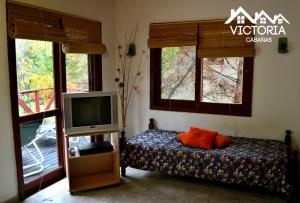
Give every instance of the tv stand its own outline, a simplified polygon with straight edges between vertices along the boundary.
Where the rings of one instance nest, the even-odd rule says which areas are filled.
[[[118,184],[120,183],[120,168],[119,145],[119,129],[111,129],[109,130],[103,130],[95,132],[87,132],[73,133],[75,132],[65,134],[65,144],[66,164],[67,174],[69,182],[69,188],[71,195],[79,191],[86,190]],[[100,134],[103,134],[103,136],[110,136],[113,147],[113,151],[107,152],[97,153],[85,155],[80,155],[76,147],[75,152],[71,155],[69,148],[69,137],[86,136],[96,136]]]

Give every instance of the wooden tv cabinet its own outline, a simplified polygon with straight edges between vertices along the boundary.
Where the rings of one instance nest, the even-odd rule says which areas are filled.
[[[65,134],[65,141],[66,145],[65,149],[66,159],[66,169],[69,182],[69,189],[71,194],[79,191],[92,189],[111,185],[120,184],[120,171],[119,134],[119,130],[115,129],[110,130],[106,130],[94,132],[89,132],[71,133]],[[76,146],[75,151],[75,155],[71,156],[69,149],[69,137],[86,136],[95,136],[103,133],[103,136],[110,136],[113,147],[113,151],[109,152],[98,153],[86,155],[80,155]]]

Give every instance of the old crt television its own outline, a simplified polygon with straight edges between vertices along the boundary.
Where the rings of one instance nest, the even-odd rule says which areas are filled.
[[[118,98],[116,92],[103,92],[97,91],[99,92],[77,93],[67,93],[63,94],[64,116],[64,128],[66,134],[88,132],[94,132],[102,130],[118,129]]]

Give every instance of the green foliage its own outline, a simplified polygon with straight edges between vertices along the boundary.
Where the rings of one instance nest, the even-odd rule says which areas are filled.
[[[44,110],[54,92],[54,76],[53,53],[52,43],[50,42],[32,40],[16,39],[16,60],[17,72],[18,92],[25,91],[39,90],[41,110]],[[67,81],[68,88],[84,90],[88,90],[88,62],[86,54],[68,54],[66,57]],[[30,93],[28,94],[18,95],[25,103],[29,107],[33,110],[35,109],[35,100],[34,93]],[[20,115],[26,114],[24,110],[20,108]]]
[[[53,65],[52,46],[52,42],[46,42],[29,40],[25,40],[17,39],[16,42],[16,59],[17,65],[18,87],[19,91],[27,90],[31,90],[45,88],[53,88],[54,83],[53,82]]]
[[[88,91],[88,80],[89,76],[88,71],[88,58],[86,54],[67,54],[66,57],[66,66],[67,84],[67,88],[70,89],[74,89],[84,91]]]
[[[179,47],[173,47],[171,48],[162,48],[162,74],[164,74],[170,70],[171,69],[172,69],[175,63],[176,58],[178,54],[181,50],[181,48]]]

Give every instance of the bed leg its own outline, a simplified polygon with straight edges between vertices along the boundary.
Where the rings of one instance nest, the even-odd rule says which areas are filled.
[[[121,167],[121,173],[122,177],[126,177],[126,167]]]
[[[293,189],[291,196],[288,198],[288,202],[293,202],[297,202],[298,195],[297,190],[298,192],[298,173],[297,175],[298,168],[297,170],[298,162],[298,150],[294,150],[292,146],[291,130],[286,130],[285,141],[285,143],[287,147],[288,165],[288,172],[287,176],[289,181],[292,185]],[[296,201],[295,200],[296,198]]]

